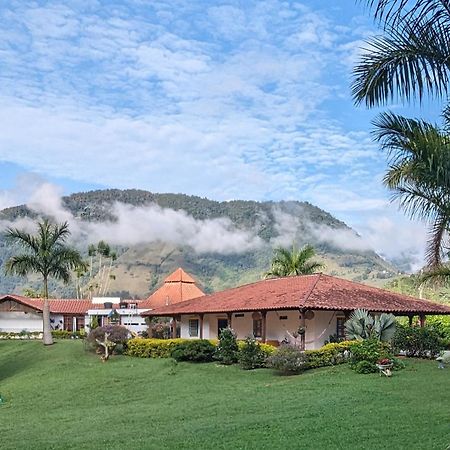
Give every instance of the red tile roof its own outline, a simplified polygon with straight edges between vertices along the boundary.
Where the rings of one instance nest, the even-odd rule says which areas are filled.
[[[187,283],[196,283],[195,279],[182,269],[183,268],[179,268],[167,277],[165,278],[164,283],[168,283],[172,282],[176,283],[180,282]]]
[[[450,314],[450,307],[429,301],[423,300],[323,274],[280,278],[264,280],[216,293],[147,311],[142,315],[155,315],[162,316],[169,315],[247,311],[297,309],[301,308],[346,311],[361,308],[374,312],[442,314]]]
[[[84,315],[88,309],[92,308],[92,304],[91,300],[81,299],[49,299],[50,312],[56,314],[77,314]],[[17,302],[35,309],[42,312],[44,300],[37,298],[31,298],[15,295],[8,294],[0,297],[0,302],[11,299]]]
[[[156,291],[147,298],[140,306],[140,308],[145,308],[152,309],[175,304],[194,298],[199,297],[204,295],[203,291],[197,287],[193,278],[182,269],[179,268],[165,279],[163,285]]]
[[[84,315],[89,310],[99,310],[104,309],[103,303],[92,303],[92,300],[86,299],[49,299],[50,312],[54,314]],[[13,300],[17,302],[30,307],[38,311],[42,312],[44,303],[43,299],[37,298],[31,298],[18,295],[8,294],[0,296],[0,303],[5,300]],[[138,308],[147,309],[141,306],[146,301],[140,300],[136,300],[125,300],[121,303],[136,303]],[[120,304],[112,304],[112,309],[119,309]]]

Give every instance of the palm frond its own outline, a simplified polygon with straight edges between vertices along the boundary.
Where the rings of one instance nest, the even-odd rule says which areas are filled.
[[[383,104],[398,97],[408,101],[417,97],[421,102],[426,94],[442,98],[448,93],[449,71],[450,43],[447,37],[450,27],[437,23],[425,23],[413,25],[406,23],[400,26],[386,28],[386,35],[373,38],[367,41],[367,46],[363,49],[363,53],[353,72],[354,80],[352,87],[353,97],[356,103],[365,102],[368,107]]]
[[[421,275],[420,279],[422,283],[445,284],[450,282],[450,266],[441,264],[436,266],[431,269],[426,271]]]
[[[395,26],[399,23],[406,21],[412,23],[437,22],[448,23],[450,20],[450,8],[448,0],[361,0],[374,10],[374,15],[377,20],[389,26]]]
[[[18,255],[10,258],[5,264],[5,272],[12,275],[25,276],[32,272],[42,273],[42,267],[39,260],[35,256],[31,255]]]

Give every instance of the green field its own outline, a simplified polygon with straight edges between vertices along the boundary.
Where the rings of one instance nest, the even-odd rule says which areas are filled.
[[[450,369],[438,371],[436,362],[409,360],[406,368],[389,379],[373,375],[358,375],[345,366],[317,369],[298,376],[284,377],[275,375],[269,370],[243,371],[236,367],[225,367],[214,364],[194,365],[186,363],[175,364],[170,360],[149,360],[118,356],[103,365],[96,356],[85,352],[81,341],[62,341],[46,349],[38,342],[1,341],[0,346],[0,394],[7,400],[0,408],[0,449],[131,449],[146,448],[259,449],[263,448],[320,449],[446,449],[450,442]]]

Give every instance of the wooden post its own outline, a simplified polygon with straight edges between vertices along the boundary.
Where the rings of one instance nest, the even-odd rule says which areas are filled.
[[[232,313],[227,313],[228,327],[228,328],[232,328]]]
[[[203,339],[203,322],[204,314],[202,313],[200,314],[199,315],[199,338],[202,339]]]
[[[175,339],[177,338],[177,321],[176,316],[173,316],[172,329],[172,338]]]
[[[303,352],[305,349],[306,345],[306,316],[305,318],[306,309],[301,309],[300,312],[301,316],[300,321],[300,327],[303,328],[304,332],[300,335],[301,340],[300,341],[300,348]]]
[[[409,314],[411,315],[408,315],[409,327],[412,327],[413,323],[413,315]]]
[[[425,313],[424,315],[423,313],[419,315],[420,325],[420,327],[424,327],[425,325]]]
[[[262,321],[262,337],[262,342],[265,343],[266,343],[266,319],[267,311],[261,311]]]

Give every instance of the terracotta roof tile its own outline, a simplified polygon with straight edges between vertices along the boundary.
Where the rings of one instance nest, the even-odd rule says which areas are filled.
[[[50,312],[56,314],[84,314],[92,305],[91,300],[81,299],[49,299]],[[30,298],[17,295],[12,295],[8,294],[0,297],[0,301],[7,299],[12,299],[16,301],[39,311],[43,311],[43,306],[44,300],[37,298]]]
[[[164,306],[152,311],[148,311],[143,315],[155,315],[192,314],[213,312],[215,313],[241,311],[296,309],[352,310],[359,308],[364,308],[374,312],[450,314],[450,307],[429,301],[423,300],[350,281],[322,274],[299,276],[265,280],[182,302],[174,305]]]
[[[152,309],[174,304],[205,295],[197,286],[194,279],[182,269],[179,268],[165,279],[164,284],[152,294],[141,304],[140,308],[147,308]]]
[[[181,268],[176,269],[172,274],[165,278],[164,283],[176,282],[191,283],[196,283],[195,279],[186,272]]]

